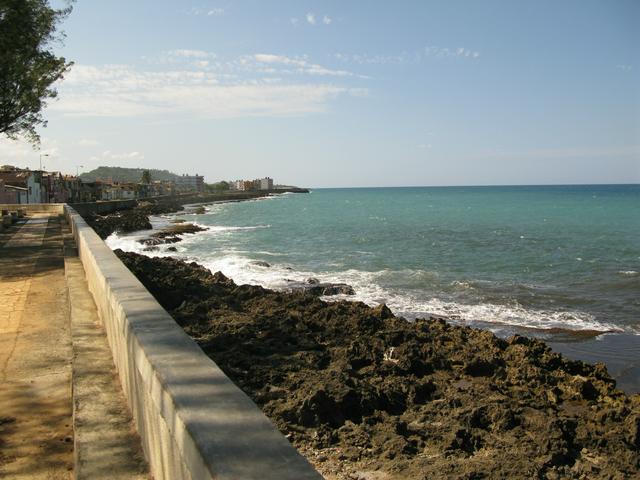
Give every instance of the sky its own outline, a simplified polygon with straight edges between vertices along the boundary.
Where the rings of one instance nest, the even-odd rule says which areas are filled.
[[[101,165],[167,169],[176,173],[201,174],[209,182],[270,176],[278,183],[312,187],[451,185],[640,183],[640,2],[632,0],[522,1],[240,0],[213,1],[115,0],[103,2],[79,0],[62,26],[67,38],[55,51],[76,63],[58,85],[59,97],[44,110],[48,126],[39,130],[43,139],[40,152],[23,143],[0,139],[0,163],[37,168],[41,157],[45,168],[70,173],[88,171]]]

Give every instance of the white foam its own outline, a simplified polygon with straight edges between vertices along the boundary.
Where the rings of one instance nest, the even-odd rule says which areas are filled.
[[[376,280],[389,274],[388,270],[376,272],[366,272],[358,270],[347,270],[335,273],[303,271],[292,271],[276,264],[269,268],[253,265],[251,258],[238,255],[229,255],[218,259],[204,262],[205,266],[213,271],[219,270],[239,283],[258,284],[266,288],[277,289],[287,288],[289,280],[301,282],[312,276],[322,282],[346,283],[352,285],[356,292],[355,296],[339,295],[322,298],[327,301],[346,300],[357,300],[373,306],[384,303],[395,313],[410,319],[431,314],[444,316],[461,323],[478,323],[546,330],[551,329],[610,331],[627,331],[615,325],[597,320],[589,313],[578,311],[557,311],[525,308],[518,304],[502,305],[487,303],[474,305],[447,301],[436,298],[418,298],[417,295],[393,293],[381,287]],[[639,334],[634,330],[629,330],[630,333]]]
[[[346,300],[357,300],[372,306],[384,303],[396,314],[411,319],[431,314],[447,317],[458,323],[493,325],[499,329],[505,326],[544,330],[560,328],[570,330],[586,330],[640,333],[634,329],[624,329],[612,324],[600,321],[587,312],[575,311],[560,311],[526,308],[514,302],[508,305],[500,305],[491,303],[467,304],[445,300],[436,297],[428,298],[418,292],[412,293],[402,289],[384,288],[380,284],[388,284],[408,278],[427,281],[438,276],[436,272],[408,269],[370,272],[352,269],[335,272],[317,272],[293,269],[286,265],[275,263],[268,267],[257,265],[253,262],[268,256],[271,260],[284,254],[264,251],[258,252],[230,249],[211,251],[199,256],[193,256],[192,245],[207,241],[207,236],[228,234],[237,231],[270,228],[270,225],[244,226],[206,226],[210,230],[193,235],[185,235],[182,242],[172,245],[177,248],[178,252],[168,252],[161,245],[158,251],[145,252],[138,240],[147,237],[149,231],[123,235],[113,234],[105,240],[111,249],[118,248],[155,257],[172,256],[199,263],[214,272],[220,271],[239,284],[255,284],[272,289],[286,289],[291,282],[303,282],[311,276],[322,282],[347,283],[357,291],[355,296],[340,295],[322,298],[327,301]],[[451,285],[464,289],[473,289],[472,284],[458,280]],[[623,275],[638,275],[635,270],[617,272]]]
[[[271,228],[271,225],[244,226],[223,226],[218,225],[214,226],[206,226],[210,232],[219,233],[238,231],[249,230],[254,230],[267,228]]]
[[[632,270],[626,270],[624,271],[618,271],[617,273],[624,276],[636,276],[640,275],[640,273],[636,271]]]

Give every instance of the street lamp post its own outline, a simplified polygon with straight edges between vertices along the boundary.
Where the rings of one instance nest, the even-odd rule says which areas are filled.
[[[40,171],[42,171],[42,159],[43,155],[45,157],[51,156],[48,154],[44,154],[40,153]]]

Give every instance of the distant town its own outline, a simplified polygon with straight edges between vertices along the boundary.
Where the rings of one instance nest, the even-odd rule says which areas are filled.
[[[177,175],[161,171],[172,178],[154,179],[154,170],[132,169],[117,169],[127,171],[131,178],[131,172],[137,173],[140,177],[138,181],[119,181],[110,176],[104,178],[82,179],[86,174],[79,176],[39,170],[3,165],[0,169],[0,204],[78,203],[104,201],[140,199],[179,194],[212,192],[229,190],[234,191],[265,191],[274,190],[274,180],[268,177],[251,180],[222,181],[212,184],[205,183],[204,175]],[[109,167],[101,167],[97,171],[109,171]]]

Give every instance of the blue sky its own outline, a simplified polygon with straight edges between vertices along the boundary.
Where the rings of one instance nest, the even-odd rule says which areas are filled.
[[[595,183],[640,183],[640,2],[634,1],[328,1],[172,1],[150,0],[94,2],[80,0],[63,26],[68,38],[57,50],[76,63],[59,88],[60,97],[45,110],[50,126],[41,130],[46,168],[73,172],[108,165],[164,168],[180,173],[203,173],[207,181],[271,176],[278,182],[308,186],[372,186]],[[37,167],[39,154],[23,143],[0,141],[0,162]]]

